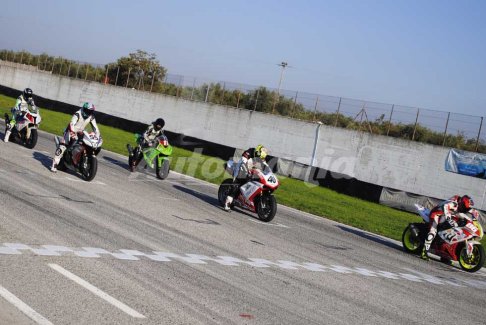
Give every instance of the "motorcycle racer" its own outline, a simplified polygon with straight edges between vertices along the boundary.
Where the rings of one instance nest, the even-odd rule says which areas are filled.
[[[474,204],[473,200],[467,195],[460,196],[456,195],[448,200],[438,205],[431,210],[429,220],[429,231],[424,243],[424,246],[421,254],[421,258],[428,261],[428,252],[433,241],[437,233],[437,226],[446,222],[453,228],[456,228],[458,225],[454,217],[459,218],[460,216],[456,213],[465,213],[470,211]]]
[[[13,107],[11,111],[13,115],[12,119],[11,119],[9,124],[6,125],[7,129],[4,138],[4,142],[8,142],[11,134],[11,130],[15,127],[17,118],[22,114],[28,111],[36,111],[37,109],[34,102],[33,97],[33,91],[29,88],[25,88],[22,94],[17,98],[15,106]]]
[[[76,111],[73,115],[70,122],[66,128],[64,132],[63,139],[63,143],[60,143],[56,150],[51,169],[52,172],[57,172],[57,167],[66,149],[72,146],[72,144],[82,136],[83,132],[89,123],[98,138],[100,137],[100,132],[96,122],[95,115],[94,117],[95,106],[89,102],[85,102],[80,110]]]
[[[250,148],[244,151],[240,159],[233,170],[233,190],[231,191],[231,195],[227,195],[225,203],[224,210],[229,212],[232,203],[234,198],[238,193],[240,186],[247,182],[248,179],[251,178],[251,169],[256,167],[259,164],[266,164],[265,158],[267,157],[268,151],[263,145],[259,144],[254,148]]]
[[[165,122],[163,118],[158,118],[152,122],[144,133],[143,133],[141,142],[139,144],[141,150],[154,145],[154,140],[158,137],[163,134],[163,127],[165,126]],[[142,158],[141,154],[137,159],[133,161],[132,165],[129,167],[132,172],[134,171],[136,166],[138,165]],[[127,148],[130,156],[134,156],[134,151],[132,147],[127,143]]]

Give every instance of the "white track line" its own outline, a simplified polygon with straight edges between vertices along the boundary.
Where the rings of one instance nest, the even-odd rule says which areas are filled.
[[[50,321],[45,318],[30,307],[2,286],[0,286],[0,296],[1,296],[21,311],[27,316],[35,322],[40,325],[54,325]]]
[[[112,297],[106,293],[79,277],[58,265],[56,264],[48,264],[50,267],[68,278],[80,285],[94,294],[108,302],[134,318],[146,318],[146,317],[118,300]]]

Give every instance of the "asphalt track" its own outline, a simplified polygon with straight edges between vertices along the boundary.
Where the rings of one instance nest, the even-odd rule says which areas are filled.
[[[152,171],[129,174],[124,156],[101,151],[98,174],[89,184],[70,172],[51,173],[48,169],[54,149],[52,135],[41,133],[37,147],[32,151],[13,143],[0,142],[0,324],[408,324],[485,324],[486,272],[471,274],[435,261],[426,262],[403,252],[400,243],[281,206],[274,221],[268,224],[262,223],[249,214],[238,212],[226,213],[218,207],[214,185],[173,173],[164,181],[157,180]]]

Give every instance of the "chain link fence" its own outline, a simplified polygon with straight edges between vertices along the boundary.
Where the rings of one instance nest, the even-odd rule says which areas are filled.
[[[95,64],[52,57],[46,54],[34,55],[24,51],[18,52],[3,50],[0,53],[1,60],[33,66],[38,70],[57,75],[151,92],[155,92],[193,101],[197,101],[286,116],[296,119],[322,123],[328,125],[359,130],[372,133],[467,150],[486,153],[486,134],[483,117],[391,104],[372,102],[354,99],[263,87],[224,81],[216,81],[207,79],[170,74],[153,69],[128,68],[112,64]]]

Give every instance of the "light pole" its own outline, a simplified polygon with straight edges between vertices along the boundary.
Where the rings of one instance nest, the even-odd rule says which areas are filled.
[[[279,97],[280,90],[283,77],[283,74],[285,69],[288,65],[288,63],[286,62],[281,62],[280,64],[276,64],[281,67],[282,67],[277,91],[272,110],[272,113],[274,113],[276,104]]]

